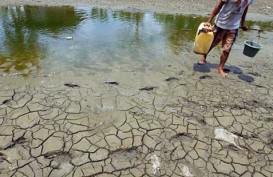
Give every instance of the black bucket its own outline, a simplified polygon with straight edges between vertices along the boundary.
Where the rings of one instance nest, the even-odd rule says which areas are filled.
[[[255,56],[258,52],[263,46],[260,44],[253,41],[247,40],[246,42],[245,40],[245,45],[244,49],[243,54],[249,57],[255,57]]]

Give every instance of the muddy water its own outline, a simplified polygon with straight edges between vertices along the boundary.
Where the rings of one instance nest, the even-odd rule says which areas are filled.
[[[195,30],[199,23],[206,20],[205,18],[190,16],[185,16],[135,12],[114,11],[102,9],[82,7],[50,7],[28,6],[21,6],[11,7],[2,7],[0,13],[0,33],[1,37],[0,46],[0,66],[1,72],[10,73],[18,73],[26,76],[31,73],[36,73],[40,71],[49,72],[54,72],[62,70],[101,70],[122,65],[132,65],[139,68],[148,67],[152,65],[160,67],[167,58],[182,58],[183,52],[192,50],[192,45],[195,34]],[[257,27],[270,28],[273,24],[259,23]]]
[[[62,69],[104,69],[102,65],[118,65],[125,62],[135,65],[143,65],[151,60],[157,62],[174,54],[178,55],[180,50],[184,50],[182,43],[192,42],[195,31],[193,30],[203,19],[199,18],[180,16],[170,16],[162,14],[157,14],[134,12],[113,11],[101,9],[80,7],[44,7],[23,6],[19,7],[5,7],[1,8],[1,14],[0,31],[2,39],[0,43],[1,61],[1,70],[5,72],[21,72],[26,74],[39,69],[54,71]],[[185,29],[191,30],[181,31]]]

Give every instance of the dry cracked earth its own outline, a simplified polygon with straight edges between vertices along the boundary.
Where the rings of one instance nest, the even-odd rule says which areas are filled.
[[[0,87],[0,177],[58,177],[129,176],[158,176],[187,177],[222,176],[269,177],[273,175],[273,87],[269,85],[262,86],[248,83],[238,80],[222,79],[217,76],[180,76],[164,79],[165,86],[128,87],[117,81],[103,82],[94,86],[79,84],[68,83],[53,87],[28,85],[7,89],[3,86]]]

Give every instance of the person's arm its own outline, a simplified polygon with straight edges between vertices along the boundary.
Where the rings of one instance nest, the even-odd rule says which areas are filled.
[[[247,6],[241,18],[241,27],[240,28],[245,31],[249,29],[248,28],[245,24],[245,19],[247,14],[248,8],[250,6]]]
[[[206,23],[209,27],[211,23],[214,18],[219,12],[223,6],[226,2],[222,0],[219,0],[215,7],[214,8],[207,22]]]

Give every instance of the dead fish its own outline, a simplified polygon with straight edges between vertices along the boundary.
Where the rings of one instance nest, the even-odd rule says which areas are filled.
[[[65,83],[64,85],[68,87],[74,88],[79,87],[81,87],[77,84],[73,83]]]
[[[248,72],[248,74],[258,77],[261,77],[262,75],[256,72]]]
[[[4,150],[6,150],[14,147],[19,144],[24,144],[26,141],[26,137],[25,139],[24,135],[20,137],[14,140],[13,140],[4,147],[1,148]]]
[[[151,91],[159,87],[151,86],[147,86],[143,88],[138,89],[141,91],[145,91],[143,90],[147,91]]]
[[[103,83],[107,84],[112,85],[119,85],[119,82],[115,81],[106,81]]]
[[[174,81],[174,80],[178,81],[179,79],[175,77],[170,77],[164,80],[167,81]]]
[[[259,137],[257,134],[253,133],[252,132],[251,137],[254,138],[258,139]]]
[[[4,153],[0,152],[0,157],[7,157]]]
[[[265,87],[260,85],[254,84],[253,85],[259,88],[265,88]]]
[[[6,104],[10,102],[12,100],[8,99],[6,101],[5,99],[2,103],[2,104]]]
[[[183,75],[184,73],[184,71],[181,71],[177,74],[179,75]]]
[[[0,153],[0,163],[6,160],[7,160],[7,155],[1,152]]]
[[[69,152],[65,151],[55,150],[56,151],[45,152],[47,153],[43,154],[44,158],[47,159],[52,159],[58,156],[70,156]]]
[[[208,75],[202,75],[204,76],[201,76],[198,78],[202,80],[203,79],[211,79],[212,77]]]

